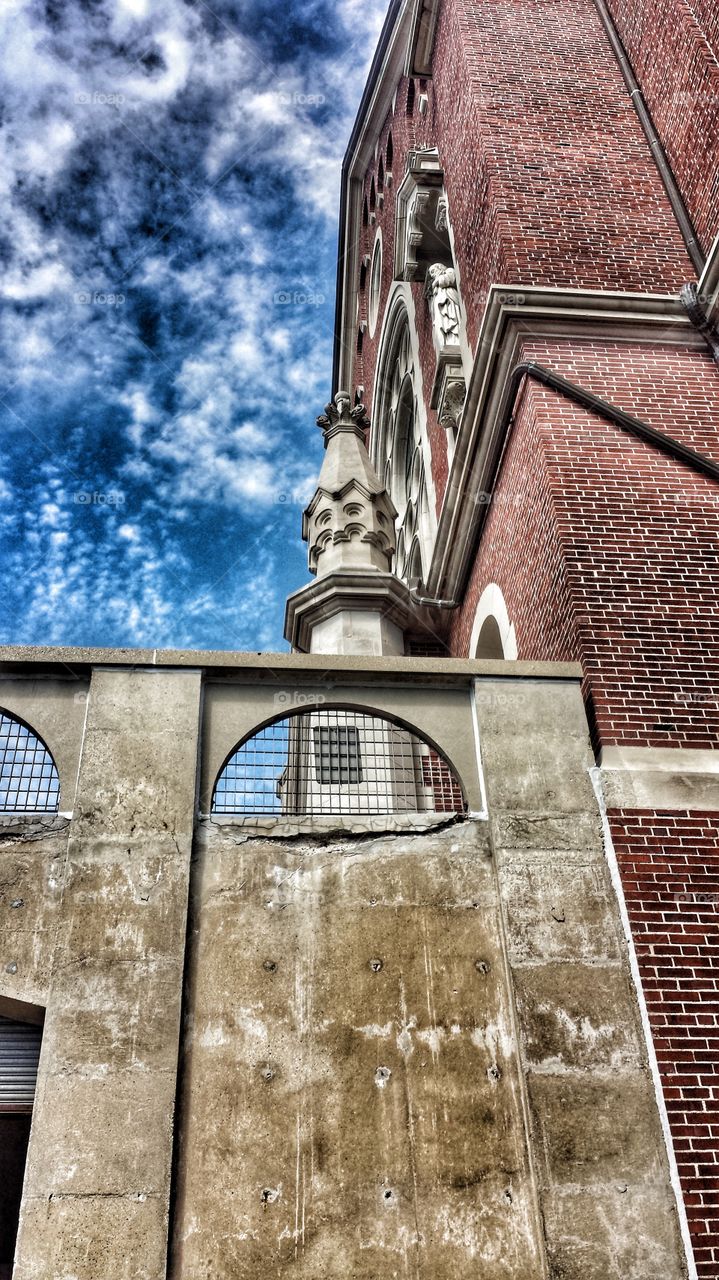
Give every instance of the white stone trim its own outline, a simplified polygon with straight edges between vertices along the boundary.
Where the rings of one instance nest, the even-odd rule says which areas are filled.
[[[675,1199],[679,1224],[688,1270],[688,1280],[698,1280],[687,1216],[671,1132],[651,1026],[648,1013],[618,862],[609,824],[601,771],[595,767],[588,770],[601,815],[605,855],[618,905],[624,938],[627,949],[630,970],[641,1020],[644,1042],[666,1149],[671,1184]]]
[[[493,474],[503,443],[501,429],[511,371],[520,360],[523,343],[528,338],[593,338],[655,345],[659,342],[704,351],[704,341],[691,325],[678,297],[666,295],[555,289],[491,285],[466,402],[438,526],[433,559],[427,582],[427,595],[451,600],[461,597],[473,542],[483,512],[473,497],[479,492],[491,492]]]
[[[368,302],[368,322],[370,339],[374,337],[380,312],[382,284],[382,271],[384,255],[382,229],[378,226],[376,233],[369,264],[367,271],[366,285]],[[379,254],[379,281],[376,293],[372,290],[375,277],[376,254]]]
[[[718,234],[709,254],[703,271],[697,289],[703,308],[710,319],[716,324],[719,319],[719,236]]]
[[[388,344],[393,341],[399,319],[399,311],[404,308],[408,321],[415,390],[417,401],[417,415],[429,508],[422,540],[423,560],[428,566],[433,556],[437,529],[437,510],[436,491],[427,421],[427,398],[424,391],[414,299],[410,283],[395,280],[391,285],[383,317],[376,362],[372,404],[368,407],[372,425],[371,436],[371,458],[378,475],[383,476],[386,457],[384,429],[376,430],[380,399],[379,384],[383,365],[386,361]]]
[[[501,588],[495,583],[489,583],[485,588],[476,606],[469,646],[469,658],[477,657],[476,651],[482,627],[485,621],[491,617],[496,621],[499,631],[504,660],[517,660],[517,645],[515,627],[511,622]]]
[[[601,757],[602,784],[609,808],[691,811],[719,811],[719,751],[710,749],[656,748],[610,746],[603,749]]]

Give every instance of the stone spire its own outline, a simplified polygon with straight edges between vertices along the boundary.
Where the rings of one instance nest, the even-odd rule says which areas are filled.
[[[396,546],[395,520],[398,515],[386,488],[373,467],[365,442],[365,431],[369,424],[363,405],[352,407],[349,393],[340,390],[317,421],[324,434],[325,455],[316,491],[303,515],[302,536],[309,545],[309,569],[318,579],[288,598],[285,633],[293,647],[302,651],[330,653],[401,654],[404,650],[403,629],[406,624],[409,606],[408,589],[391,572]]]
[[[363,569],[387,572],[391,569],[396,547],[395,523],[397,512],[369,457],[365,442],[365,430],[369,424],[363,404],[350,409],[350,397],[340,391],[317,420],[324,433],[325,456],[316,491],[303,515],[302,538],[309,543],[309,568],[319,576],[348,569]]]

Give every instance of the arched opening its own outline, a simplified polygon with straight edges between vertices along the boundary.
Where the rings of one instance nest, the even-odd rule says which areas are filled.
[[[393,141],[391,129],[388,134],[386,149],[386,166],[387,172],[391,172],[393,167]]]
[[[46,746],[30,727],[8,713],[0,710],[0,813],[57,813],[59,803],[59,777],[53,758]]]
[[[377,713],[345,707],[315,706],[272,721],[232,750],[218,776],[212,798],[212,815],[272,816],[276,817],[366,815],[429,812],[441,813],[464,812],[466,807],[462,787],[451,765],[439,749],[405,724]]]
[[[367,227],[369,222],[369,218],[368,203],[366,196],[363,203],[362,220],[363,226]]]
[[[368,317],[369,321],[370,336],[374,335],[378,317],[381,294],[382,280],[382,266],[383,260],[381,231],[378,230],[373,250],[370,272],[369,301]]]
[[[369,199],[369,206],[370,212],[374,211],[376,207],[376,193],[374,177],[372,177],[370,186]]]
[[[408,116],[412,116],[414,112],[415,100],[415,93],[416,93],[414,80],[410,78],[408,84],[406,104],[406,113]]]
[[[505,657],[498,623],[494,617],[488,616],[482,625],[477,642],[475,654],[475,658],[500,659]]]
[[[383,159],[381,155],[380,156],[378,166],[377,188],[379,192],[383,192],[385,175]]]
[[[495,583],[489,583],[484,589],[477,604],[469,646],[469,656],[477,658],[512,660],[517,659],[517,641],[515,628],[510,619],[506,603],[499,585]]]

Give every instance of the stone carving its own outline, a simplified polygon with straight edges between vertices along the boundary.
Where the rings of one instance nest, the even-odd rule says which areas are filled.
[[[437,263],[429,267],[427,272],[426,293],[429,302],[437,343],[440,350],[448,346],[459,345],[461,316],[460,315],[459,296],[454,268]]]
[[[435,226],[437,203],[442,191],[443,175],[436,149],[416,145],[407,155],[406,171],[397,192],[395,251],[395,279],[411,281],[424,280],[428,262],[439,256]]]
[[[369,423],[364,404],[352,405],[350,393],[341,389],[316,420],[324,435],[326,453],[317,489],[303,516],[303,536],[309,544],[309,568],[320,576],[324,574],[372,570],[386,573],[390,571],[396,547],[395,528],[396,511],[384,484],[378,477],[367,452],[365,436]]]
[[[444,233],[448,231],[448,205],[446,196],[440,196],[437,202],[435,221],[435,229]]]
[[[440,402],[438,410],[440,425],[446,429],[458,429],[466,397],[466,385],[463,375],[459,373],[452,367],[445,378],[440,395]]]
[[[316,420],[317,425],[326,433],[331,429],[341,426],[351,429],[358,429],[363,433],[370,425],[365,406],[360,403],[351,408],[351,397],[347,391],[339,391],[332,402],[326,404],[324,414],[318,416]]]

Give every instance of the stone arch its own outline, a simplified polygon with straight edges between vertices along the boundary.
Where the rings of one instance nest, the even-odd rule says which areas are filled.
[[[44,742],[29,725],[9,712],[0,708],[0,813],[58,813],[60,787],[58,771],[53,756]]]
[[[510,619],[501,588],[495,583],[490,583],[484,589],[476,607],[469,647],[469,657],[474,658],[492,658],[512,660],[517,659],[517,645],[515,628]]]
[[[466,804],[463,787],[454,767],[439,747],[407,722],[370,708],[315,703],[272,718],[254,729],[229,752],[214,782],[211,807],[213,815],[289,817],[465,812]]]

